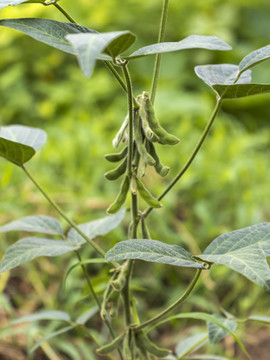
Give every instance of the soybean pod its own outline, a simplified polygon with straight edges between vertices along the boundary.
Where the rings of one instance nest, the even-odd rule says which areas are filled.
[[[142,108],[142,97],[140,94],[136,99],[139,104],[140,104],[139,110],[140,118],[141,116],[142,128],[146,138],[150,141],[158,141],[158,139],[153,132],[150,127],[147,120],[145,110],[143,106]]]
[[[125,131],[128,125],[129,119],[129,118],[127,115],[124,121],[112,142],[114,147],[117,148],[121,142],[125,134]]]
[[[151,166],[155,165],[155,161],[152,157],[147,151],[145,147],[143,138],[142,133],[141,123],[141,119],[138,112],[136,112],[134,119],[134,133],[135,143],[138,151],[142,158],[146,163],[147,164]]]
[[[145,111],[145,115],[148,123],[151,129],[158,138],[158,142],[164,145],[173,145],[177,144],[180,140],[175,136],[171,134],[168,133],[160,124],[157,118],[156,118],[153,106],[149,97],[149,93],[143,92],[142,97],[142,101],[141,105],[142,107],[142,111]]]
[[[98,354],[107,354],[118,348],[122,345],[123,341],[124,341],[125,333],[122,334],[114,339],[112,342],[99,348],[96,350]]]
[[[160,160],[158,154],[157,154],[154,146],[155,145],[150,142],[147,142],[147,148],[151,156],[155,159],[156,163],[154,167],[155,167],[156,172],[161,176],[164,177],[169,173],[170,169],[169,167],[163,165]]]
[[[137,177],[136,180],[137,189],[138,189],[140,195],[147,203],[149,205],[154,208],[159,208],[162,206],[160,202],[155,198]]]
[[[148,352],[158,357],[160,357],[162,358],[167,356],[171,354],[171,351],[157,346],[148,338],[146,334],[141,331],[137,334],[136,335],[136,342],[137,346],[141,349],[145,349]]]
[[[126,175],[124,179],[121,184],[120,190],[115,200],[110,206],[107,210],[107,213],[112,214],[113,214],[120,210],[120,209],[125,202],[128,193],[129,187],[129,182],[130,184],[129,177]]]
[[[127,154],[128,150],[127,145],[122,151],[118,153],[114,153],[105,155],[105,159],[108,161],[113,162],[113,163],[118,162],[125,158],[125,157]]]
[[[105,178],[111,181],[113,181],[117,179],[122,175],[125,173],[127,166],[127,159],[125,159],[118,167],[114,169],[109,171],[104,174]]]

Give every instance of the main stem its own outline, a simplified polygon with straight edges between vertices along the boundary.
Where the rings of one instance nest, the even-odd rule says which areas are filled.
[[[192,281],[182,296],[172,304],[160,313],[151,319],[143,323],[136,328],[136,332],[150,325],[153,325],[159,321],[163,318],[170,312],[174,310],[177,307],[184,302],[191,292],[195,286],[199,278],[202,271],[202,269],[198,269]]]
[[[165,196],[174,186],[181,178],[185,173],[188,169],[194,160],[197,154],[201,148],[211,128],[222,103],[222,99],[218,98],[213,112],[206,126],[202,135],[186,163],[178,174],[172,181],[165,190],[158,198],[158,200],[162,200]],[[151,206],[144,211],[143,216],[145,218],[150,214],[153,209]]]
[[[158,43],[160,43],[164,41],[165,37],[166,27],[168,15],[169,0],[164,0],[163,4],[161,17],[159,31],[158,39]],[[150,94],[152,104],[153,103],[154,104],[157,87],[157,86],[159,75],[161,64],[161,59],[162,55],[158,53],[155,60],[155,64],[154,71],[152,85]]]

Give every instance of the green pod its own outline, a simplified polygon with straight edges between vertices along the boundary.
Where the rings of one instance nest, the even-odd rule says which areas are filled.
[[[121,271],[116,279],[111,281],[111,284],[115,291],[116,291],[120,292],[124,287],[126,283],[126,280],[125,271],[122,271],[121,269]]]
[[[116,148],[118,147],[122,140],[125,134],[125,131],[128,125],[129,119],[129,118],[127,115],[122,125],[116,135],[112,142],[113,146]]]
[[[128,193],[129,187],[129,177],[126,175],[124,179],[121,184],[120,190],[115,200],[109,207],[107,210],[107,213],[112,214],[113,214],[120,210],[120,209],[125,202]]]
[[[154,146],[153,143],[149,142],[147,144],[147,148],[151,156],[155,159],[156,163],[154,167],[155,167],[156,172],[161,176],[164,177],[169,173],[170,169],[169,167],[163,165],[160,160],[158,154],[157,154]]]
[[[119,177],[125,173],[127,166],[127,159],[125,159],[118,167],[114,169],[109,171],[104,174],[105,178],[111,181],[117,180]]]
[[[141,349],[148,350],[146,351],[158,357],[162,358],[167,356],[171,354],[172,353],[171,351],[167,349],[161,348],[157,346],[148,338],[146,334],[141,331],[137,334],[136,335],[136,342],[137,346]]]
[[[117,337],[111,342],[108,344],[101,347],[96,350],[97,353],[103,355],[107,354],[115,350],[121,346],[122,346],[123,340],[124,342],[125,333]]]
[[[140,95],[136,97],[137,101],[140,105],[139,110],[139,114],[141,118],[142,124],[142,128],[145,135],[145,136],[149,141],[154,142],[158,141],[158,137],[156,136],[150,127],[148,122],[147,119],[145,108],[146,107],[142,106],[142,95]]]
[[[123,159],[124,159],[127,154],[128,150],[127,145],[122,151],[118,153],[114,153],[105,155],[105,159],[110,162],[114,162],[113,163],[121,161]]]
[[[147,203],[149,205],[154,208],[159,208],[162,206],[160,202],[153,196],[138,178],[136,178],[137,189],[138,189],[140,195]]]
[[[138,112],[136,112],[134,120],[134,137],[136,146],[138,151],[142,158],[148,165],[153,166],[155,165],[155,161],[152,157],[147,151],[145,147],[143,138],[142,134],[141,119]]]
[[[158,142],[164,145],[173,145],[177,144],[180,140],[175,136],[171,134],[168,133],[160,124],[158,120],[155,115],[154,109],[148,94],[149,93],[143,92],[142,97],[142,108],[144,112],[145,110],[145,116],[149,125],[151,129],[157,137],[158,138]]]

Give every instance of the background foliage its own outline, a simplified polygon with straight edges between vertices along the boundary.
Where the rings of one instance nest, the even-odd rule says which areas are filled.
[[[48,134],[48,143],[29,165],[33,173],[70,215],[79,222],[89,221],[103,215],[109,203],[113,200],[118,185],[105,181],[103,175],[110,167],[103,158],[104,154],[112,151],[111,140],[126,114],[126,104],[120,88],[101,62],[90,81],[83,76],[74,57],[37,42],[12,30],[1,28],[0,86],[1,100],[0,125],[18,124],[44,128]],[[269,94],[225,103],[212,132],[196,161],[175,190],[163,201],[168,211],[160,210],[151,216],[152,237],[173,244],[185,245],[191,252],[198,253],[198,246],[203,250],[213,238],[224,232],[270,220],[270,188],[268,183],[270,164]],[[234,47],[230,52],[209,52],[202,50],[191,50],[164,56],[156,103],[157,114],[165,128],[172,129],[181,140],[176,150],[158,149],[165,163],[172,168],[168,180],[161,180],[154,173],[147,176],[154,193],[159,194],[164,187],[164,181],[169,181],[184,162],[197,140],[214,105],[214,96],[194,74],[194,65],[212,63],[236,63],[249,52],[270,43],[269,18],[270,5],[268,1],[234,0],[184,1],[171,1],[166,41],[177,41],[191,34],[218,36]],[[72,311],[74,302],[80,301],[74,289],[84,287],[79,271],[74,271],[67,285],[72,291],[69,297],[68,291],[60,296],[58,282],[64,270],[73,261],[68,257],[52,260],[43,259],[0,278],[0,289],[5,291],[0,297],[3,307],[0,325],[8,318],[43,307],[59,308],[59,301],[66,311]],[[160,13],[160,1],[127,0],[123,3],[116,0],[80,0],[74,7],[74,0],[61,0],[62,4],[80,24],[99,31],[130,30],[137,35],[136,48],[155,42]],[[211,311],[221,306],[241,317],[250,314],[254,308],[263,314],[269,313],[267,297],[263,290],[224,268],[217,268],[202,284],[185,308]],[[38,213],[52,215],[50,208],[18,169],[2,160],[0,164],[0,180],[1,224],[18,217]],[[160,293],[161,286],[170,291],[172,300],[179,293],[190,275],[188,271],[172,269],[165,274],[162,266],[152,265],[156,276],[144,276],[144,282],[133,283],[143,298],[147,291],[148,301],[147,308],[140,310],[150,312],[167,300]],[[34,4],[11,7],[1,10],[0,18],[41,17],[66,21],[54,8]],[[132,61],[131,68],[136,94],[150,88],[153,57]],[[255,68],[253,78],[259,82],[270,82],[269,62],[265,62],[259,69]],[[103,240],[108,242],[108,249],[118,240],[125,238],[126,229],[119,229]],[[103,289],[108,274],[97,271],[96,287]],[[0,251],[15,239],[16,234],[1,236]],[[203,300],[203,289],[213,290],[213,302]],[[137,271],[136,275],[146,274],[143,264]],[[39,332],[34,326],[31,330],[36,337]],[[25,344],[25,339],[18,337],[17,342]],[[80,342],[80,337],[73,336],[76,342]],[[83,344],[78,347],[83,353]],[[86,309],[88,302],[82,301]],[[175,339],[167,340],[174,343]]]

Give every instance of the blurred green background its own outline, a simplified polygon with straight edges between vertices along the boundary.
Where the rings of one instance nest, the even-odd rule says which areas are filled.
[[[97,63],[92,79],[86,79],[79,68],[75,57],[61,52],[10,29],[0,28],[0,100],[1,104],[0,125],[19,124],[43,128],[49,134],[47,143],[29,164],[28,168],[55,200],[79,223],[104,216],[106,208],[115,197],[119,183],[109,183],[102,175],[112,167],[104,158],[105,154],[113,151],[112,140],[126,114],[126,100],[123,92],[102,63]],[[224,232],[270,220],[270,188],[269,184],[270,166],[270,115],[269,94],[225,102],[210,135],[193,165],[183,179],[163,201],[164,207],[148,217],[152,238],[183,246],[195,253],[204,249],[214,238]],[[215,94],[194,74],[194,66],[201,64],[222,63],[238,64],[246,54],[270,43],[270,2],[261,0],[203,0],[171,0],[166,41],[178,41],[191,34],[219,36],[233,47],[232,52],[212,52],[204,50],[188,50],[164,56],[156,101],[156,110],[162,125],[181,139],[180,143],[172,148],[162,147],[158,149],[164,163],[172,168],[166,180],[151,172],[145,179],[155,194],[159,195],[185,162],[201,134],[215,104]],[[130,51],[156,42],[162,0],[127,0],[123,2],[116,0],[61,0],[61,4],[80,24],[99,31],[130,30],[137,35],[137,41]],[[227,269],[217,267],[198,290],[190,306],[207,311],[223,306],[241,317],[253,312],[269,315],[268,297],[263,290]],[[21,281],[21,268],[8,276],[0,278],[0,287],[9,294],[2,301],[9,316],[14,316],[15,309],[25,312],[44,306],[58,307],[57,284],[65,268],[72,261],[68,258],[49,261],[45,259],[23,268],[31,289],[35,288],[35,301],[26,301],[19,291],[12,292],[10,288],[14,281]],[[57,216],[19,169],[1,159],[0,164],[0,224],[23,216],[40,213]],[[150,265],[156,273],[155,279],[145,276],[142,284],[138,279],[138,286],[151,289],[151,294],[142,291],[142,298],[149,296],[148,304],[160,305],[177,295],[191,275],[189,270],[166,269],[162,266]],[[0,18],[39,17],[67,21],[55,7],[36,4],[4,8],[0,13]],[[136,95],[150,89],[154,57],[132,61],[130,69]],[[269,61],[253,69],[253,82],[270,82]],[[107,250],[116,242],[126,237],[126,229],[119,229],[102,241]],[[14,234],[1,237],[0,251],[4,251],[16,238]],[[216,292],[211,305],[200,295],[210,290]],[[71,309],[78,298],[63,301],[65,309]],[[107,270],[97,278],[97,286],[107,279]],[[142,312],[151,311],[146,305],[140,305]],[[79,271],[71,282],[76,283],[80,277]],[[164,300],[160,293],[160,286],[164,286]],[[45,294],[46,286],[50,286],[49,294]],[[41,284],[36,290],[38,277]],[[144,271],[144,266],[137,275]]]

